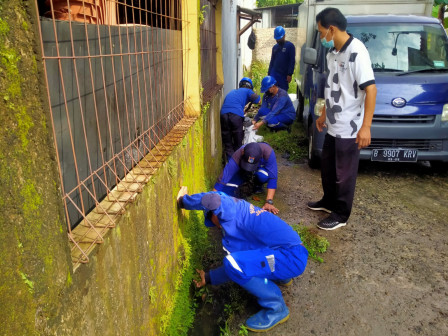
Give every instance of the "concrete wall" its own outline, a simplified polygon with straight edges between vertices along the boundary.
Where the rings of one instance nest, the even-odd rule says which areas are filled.
[[[48,104],[38,45],[38,19],[35,15],[34,1],[9,0],[0,3],[0,130],[0,309],[0,335],[150,335],[183,333],[192,321],[193,313],[189,290],[195,266],[194,253],[196,245],[206,238],[200,218],[193,212],[184,214],[177,209],[175,198],[181,185],[188,185],[190,193],[207,190],[216,177],[221,167],[221,144],[219,137],[219,110],[222,99],[221,92],[212,100],[209,109],[200,115],[169,157],[136,198],[135,202],[128,205],[125,213],[90,256],[90,261],[73,272],[59,186],[59,177],[56,166]]]
[[[237,16],[237,1],[231,0],[223,0],[222,3],[222,58],[224,81],[224,88],[223,93],[226,94],[237,87],[238,80],[237,75],[238,71],[237,66],[237,44],[236,40],[237,28],[236,22]]]
[[[276,43],[275,39],[273,38],[274,30],[273,28],[255,28],[254,31],[256,35],[256,45],[252,56],[253,60],[263,61],[269,63],[271,58],[272,48]],[[294,44],[296,43],[297,39],[297,28],[285,28],[286,39]],[[297,45],[296,48],[297,51]]]

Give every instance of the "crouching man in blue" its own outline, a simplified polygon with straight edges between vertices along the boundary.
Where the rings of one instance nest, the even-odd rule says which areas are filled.
[[[246,325],[249,330],[259,332],[269,330],[278,324],[285,322],[289,317],[289,310],[285,303],[279,288],[274,282],[281,284],[289,284],[291,280],[304,272],[308,258],[308,253],[299,236],[289,225],[278,217],[247,202],[218,192],[199,193],[190,196],[181,190],[178,201],[180,207],[189,210],[203,210],[205,217],[205,225],[209,227],[217,227],[222,230],[223,236],[222,240],[223,248],[228,254],[224,259],[222,267],[205,272],[198,269],[201,280],[195,281],[196,287],[200,288],[208,283],[218,285],[229,281],[233,281],[258,298],[258,302],[262,309],[254,315],[247,319]]]
[[[263,209],[276,214],[280,211],[274,205],[274,197],[277,186],[277,177],[278,173],[275,153],[271,146],[266,143],[249,143],[241,147],[232,155],[219,178],[214,187],[214,191],[220,191],[232,196],[243,198],[254,192],[260,194],[263,190],[263,184],[267,183],[267,193],[266,200]],[[248,192],[242,190],[247,186],[253,189]],[[253,181],[253,185],[251,185],[250,181]]]
[[[289,129],[289,127],[294,121],[296,112],[292,102],[287,92],[277,86],[275,78],[271,76],[267,76],[262,79],[260,92],[265,93],[262,100],[262,104],[257,114],[254,118],[253,122],[255,131],[265,123],[269,129],[277,131],[280,130]]]

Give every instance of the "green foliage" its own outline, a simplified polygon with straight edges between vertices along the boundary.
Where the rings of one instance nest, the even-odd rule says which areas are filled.
[[[275,6],[291,4],[301,3],[304,1],[302,0],[257,0],[256,3],[258,8],[264,7],[268,7]]]
[[[261,135],[264,137],[264,141],[268,143],[273,147],[277,154],[285,154],[289,156],[289,161],[294,161],[302,159],[307,156],[307,141],[304,133],[300,123],[294,122],[291,129],[291,133],[286,132],[288,131],[270,132],[264,125],[256,134]]]
[[[268,63],[260,61],[253,61],[251,65],[250,70],[244,75],[250,78],[252,80],[255,92],[260,92],[261,82],[264,77],[267,76],[269,65]]]
[[[434,18],[438,18],[438,14],[440,6],[440,5],[444,5],[445,7],[445,11],[447,11],[448,9],[446,6],[448,5],[448,0],[435,0],[434,3],[434,5],[432,9],[432,15]],[[447,26],[448,28],[448,18],[444,18],[443,26],[446,28]]]
[[[239,336],[248,336],[248,329],[243,325],[241,325],[239,330],[238,333]]]
[[[32,294],[34,290],[34,282],[28,279],[27,275],[21,272],[20,273],[21,277],[24,282],[27,286],[28,287],[28,291]]]
[[[199,19],[199,24],[202,25],[205,20],[205,11],[206,13],[205,9],[209,6],[207,5],[203,5],[205,6],[202,6],[200,10],[198,15]]]
[[[208,103],[202,105],[201,112],[204,114],[209,110],[210,106],[210,102],[206,102]]]
[[[251,63],[250,70],[244,71],[244,76],[251,78],[254,88],[254,92],[260,93],[261,83],[262,79],[267,76],[269,67],[269,63],[256,60]],[[297,85],[293,79],[289,85],[288,93],[296,93]]]
[[[307,227],[302,225],[292,225],[292,227],[300,236],[304,245],[307,249],[309,253],[309,257],[319,262],[323,262],[323,258],[322,258],[317,254],[321,254],[325,252],[329,246],[329,243],[327,239],[318,235],[316,229]]]

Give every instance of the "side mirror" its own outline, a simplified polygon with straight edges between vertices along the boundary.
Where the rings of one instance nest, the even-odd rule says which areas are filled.
[[[317,53],[316,49],[306,47],[305,50],[303,59],[305,64],[314,65],[316,65],[317,61]]]

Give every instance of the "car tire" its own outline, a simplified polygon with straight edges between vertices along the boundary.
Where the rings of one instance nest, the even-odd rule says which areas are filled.
[[[309,142],[308,151],[308,164],[310,168],[315,169],[319,168],[320,166],[320,161],[319,157],[315,154],[314,147],[314,137],[313,126],[312,123],[309,127],[308,132],[308,138]]]
[[[434,171],[442,173],[448,172],[448,162],[438,161],[430,161],[431,167]]]
[[[297,87],[297,98],[298,102],[296,112],[296,117],[297,121],[301,121],[303,120],[304,104],[304,98],[299,89]]]

